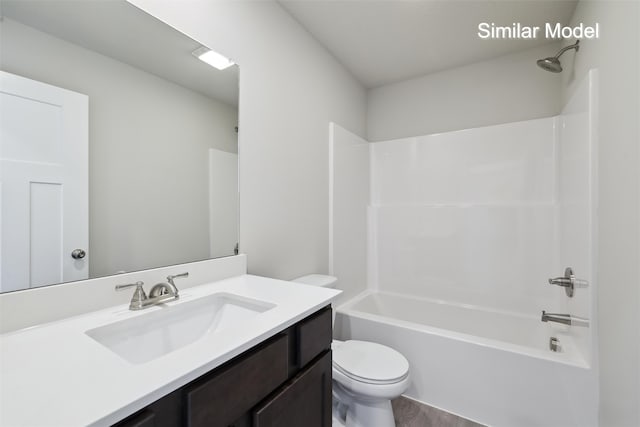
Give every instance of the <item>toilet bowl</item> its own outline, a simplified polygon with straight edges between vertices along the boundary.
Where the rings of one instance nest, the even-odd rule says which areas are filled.
[[[408,361],[402,354],[386,346],[372,342],[355,340],[341,341],[334,340],[332,344],[333,408],[333,426],[360,427],[395,427],[391,400],[401,395],[408,387],[410,381]],[[292,281],[306,284],[327,287],[334,287],[337,279],[331,276],[313,274],[296,279]]]
[[[351,340],[343,342],[334,341],[332,345],[333,355],[333,396],[339,403],[333,407],[340,410],[333,418],[347,427],[391,427],[395,426],[391,404],[391,400],[401,395],[407,388],[409,384],[409,365],[407,359],[398,352],[386,346],[380,344],[364,341]]]

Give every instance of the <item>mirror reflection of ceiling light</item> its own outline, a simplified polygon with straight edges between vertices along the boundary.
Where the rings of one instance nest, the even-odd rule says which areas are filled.
[[[220,54],[204,46],[199,48],[192,52],[193,55],[202,61],[218,69],[219,70],[223,70],[235,64],[234,62]]]

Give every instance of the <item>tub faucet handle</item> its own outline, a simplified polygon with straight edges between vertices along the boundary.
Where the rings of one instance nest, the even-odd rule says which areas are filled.
[[[549,284],[554,285],[560,286],[565,288],[565,292],[568,297],[572,297],[574,293],[574,288],[579,287],[587,287],[589,283],[585,280],[576,279],[574,275],[571,267],[567,267],[564,272],[564,276],[560,277],[552,278],[548,279]]]

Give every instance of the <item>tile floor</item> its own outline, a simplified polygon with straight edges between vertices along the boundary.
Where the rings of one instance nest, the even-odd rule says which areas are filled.
[[[392,405],[394,412],[394,416],[397,427],[485,427],[485,426],[458,416],[401,396],[401,397],[392,401]]]

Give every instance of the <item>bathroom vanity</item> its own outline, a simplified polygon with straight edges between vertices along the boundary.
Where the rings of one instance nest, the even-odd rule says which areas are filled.
[[[230,426],[283,427],[290,426],[331,427],[331,307],[327,306],[210,372],[171,393],[116,424],[117,427],[163,427],[184,426],[197,427]]]
[[[121,304],[0,335],[0,426],[156,426],[331,426],[331,302],[340,291],[244,274],[230,278],[182,289],[178,300],[137,311],[129,310],[129,304]]]

